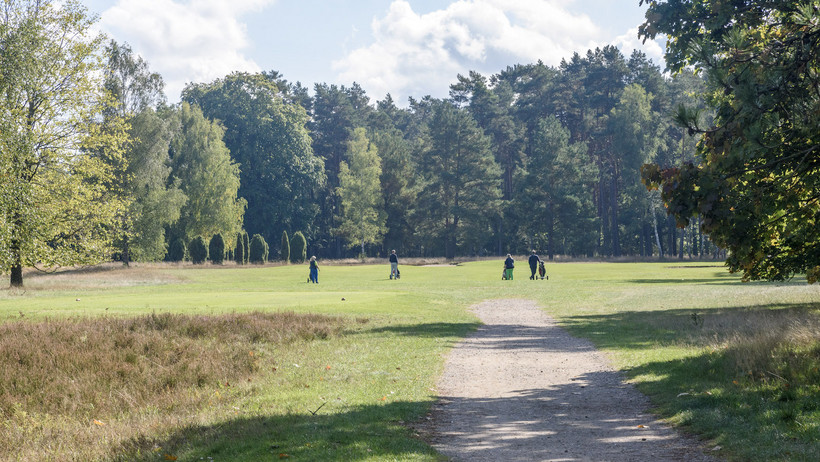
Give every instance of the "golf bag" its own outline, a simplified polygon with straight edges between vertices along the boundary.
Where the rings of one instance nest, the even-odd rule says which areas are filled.
[[[545,269],[545,265],[543,261],[540,261],[539,264],[538,273],[540,277],[540,279],[545,280],[543,279],[548,279],[548,276],[546,274]]]

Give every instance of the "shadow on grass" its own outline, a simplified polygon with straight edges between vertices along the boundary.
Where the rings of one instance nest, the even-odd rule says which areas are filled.
[[[680,359],[646,362],[622,371],[629,377],[636,379],[639,390],[650,396],[661,415],[713,441],[739,460],[815,460],[820,450],[820,375],[815,364],[794,369],[784,362],[781,369],[759,370],[753,374],[738,370],[737,359],[749,354],[735,339],[751,338],[756,330],[773,328],[777,323],[764,323],[760,320],[782,318],[783,323],[788,324],[820,312],[820,304],[776,304],[753,307],[737,307],[695,311],[682,309],[645,312],[622,312],[604,315],[564,317],[561,324],[575,335],[589,339],[600,348],[625,351],[635,350],[639,357],[655,348],[690,348],[692,354]]]
[[[367,330],[367,332],[378,333],[391,333],[397,335],[424,338],[450,338],[454,340],[460,339],[479,328],[482,324],[478,322],[466,322],[464,323],[432,323],[410,324],[398,324],[375,328]]]
[[[442,397],[434,407],[434,430],[438,433],[432,438],[443,451],[457,460],[629,460],[696,461],[713,460],[703,456],[696,442],[681,438],[673,431],[661,425],[655,425],[655,417],[647,412],[648,401],[624,382],[621,373],[613,371],[597,371],[578,375],[572,382],[541,389],[524,389],[507,392],[505,397],[480,398]]]
[[[730,359],[731,351],[705,351],[694,356],[674,361],[651,362],[625,370],[626,376],[642,378],[637,385],[640,391],[650,396],[660,415],[722,447],[732,460],[767,460],[816,461],[820,450],[820,427],[816,424],[820,418],[820,405],[817,400],[816,376],[802,383],[784,381],[781,377],[762,374],[757,377],[750,377],[735,371]]]
[[[249,461],[286,459],[312,461],[355,460],[392,460],[424,455],[433,460],[435,452],[404,426],[404,422],[418,419],[430,406],[431,402],[396,402],[332,410],[334,403],[328,402],[327,407],[311,413],[233,419],[216,425],[204,426],[191,426],[180,430],[164,439],[132,441],[117,456],[117,460],[131,461],[182,460],[216,460]]]
[[[776,281],[772,282],[766,281],[753,281],[745,282],[741,281],[740,275],[730,273],[727,271],[716,272],[707,278],[701,277],[697,278],[685,277],[686,273],[682,272],[680,277],[648,278],[630,279],[622,281],[622,283],[629,284],[689,284],[712,285],[738,286],[743,285],[747,286],[752,285],[786,286],[793,285],[798,285],[802,286],[806,284],[805,277],[796,277],[787,281]]]
[[[670,345],[689,346],[705,345],[715,340],[715,334],[724,333],[735,325],[747,315],[766,313],[776,314],[779,310],[787,314],[803,314],[820,310],[820,304],[804,303],[784,303],[763,305],[752,307],[743,306],[708,309],[677,309],[646,311],[625,311],[608,314],[594,315],[566,316],[560,320],[560,325],[578,336],[590,339],[600,349],[641,349],[650,348],[654,345],[666,346]]]
[[[624,454],[634,455],[637,460],[701,460],[688,444],[683,444],[673,432],[652,424],[654,417],[645,413],[635,413],[632,409],[645,407],[646,403],[638,394],[615,391],[631,388],[622,382],[621,374],[613,371],[598,371],[580,375],[573,382],[548,388],[516,390],[503,397],[473,398],[442,396],[434,405],[431,401],[398,402],[333,409],[333,402],[314,414],[308,413],[232,419],[217,425],[187,427],[163,439],[137,441],[116,456],[117,460],[140,461],[173,460],[220,460],[243,461],[272,460],[348,461],[365,460],[446,460],[424,441],[441,444],[465,456],[464,460],[522,460],[522,448],[526,448],[526,460],[624,460]],[[628,401],[630,405],[612,406],[613,393]],[[457,421],[457,429],[448,426],[442,417]],[[423,416],[432,407],[432,421]]]

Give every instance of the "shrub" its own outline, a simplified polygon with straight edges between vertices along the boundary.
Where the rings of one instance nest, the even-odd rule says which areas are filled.
[[[303,263],[306,259],[306,250],[307,244],[304,235],[299,231],[293,234],[293,239],[291,245],[291,251],[290,256],[291,262],[296,263]]]
[[[193,239],[189,245],[189,252],[191,260],[194,264],[203,264],[208,258],[208,249],[203,238],[200,236]]]
[[[221,234],[215,234],[211,239],[209,243],[208,250],[209,257],[211,261],[215,264],[222,264],[225,258],[225,245],[224,240]]]
[[[178,238],[171,243],[168,252],[168,260],[174,262],[179,262],[184,260],[186,256],[186,246],[184,242],[181,238]]]
[[[264,237],[259,234],[254,234],[254,235],[250,242],[249,259],[250,263],[263,264],[267,262],[268,247]]]
[[[237,235],[236,246],[234,252],[234,260],[238,265],[244,264],[245,260],[244,244],[243,233],[238,233]]]
[[[250,241],[249,236],[247,232],[243,232],[243,243],[244,259],[243,263],[245,264],[249,263],[249,253],[250,247],[249,243]]]
[[[280,255],[280,259],[286,263],[290,260],[290,245],[287,233],[287,231],[283,231],[281,240]]]

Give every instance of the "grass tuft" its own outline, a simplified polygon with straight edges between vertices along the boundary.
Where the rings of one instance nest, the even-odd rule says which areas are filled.
[[[91,442],[89,429],[99,430],[109,438],[134,438],[141,429],[161,427],[179,419],[167,417],[193,414],[221,391],[246,382],[272,357],[276,347],[293,342],[327,338],[342,331],[345,322],[338,318],[306,314],[257,312],[211,316],[153,313],[133,318],[114,318],[110,317],[53,319],[35,323],[17,322],[0,325],[0,415],[7,423],[0,428],[0,454],[20,456],[22,448],[27,447],[39,458],[71,458],[90,459],[103,457],[111,441]],[[136,434],[128,433],[127,426],[134,421]],[[85,447],[79,456],[72,447]],[[105,432],[119,426],[118,432]]]

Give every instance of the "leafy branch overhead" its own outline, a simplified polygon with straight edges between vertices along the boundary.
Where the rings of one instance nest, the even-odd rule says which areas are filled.
[[[796,273],[807,272],[810,282],[816,281],[820,272],[820,155],[817,132],[820,120],[820,5],[811,1],[777,2],[757,0],[737,5],[729,2],[676,0],[665,2],[650,1],[646,22],[640,29],[646,39],[665,33],[672,38],[666,57],[670,68],[678,70],[691,65],[706,75],[708,86],[707,100],[715,111],[714,123],[703,127],[696,110],[680,109],[677,118],[688,130],[701,134],[698,162],[674,167],[644,166],[643,179],[648,188],[660,187],[670,213],[684,226],[695,214],[703,218],[703,228],[715,243],[729,250],[727,265],[734,271],[741,271],[746,279],[785,279]]]

